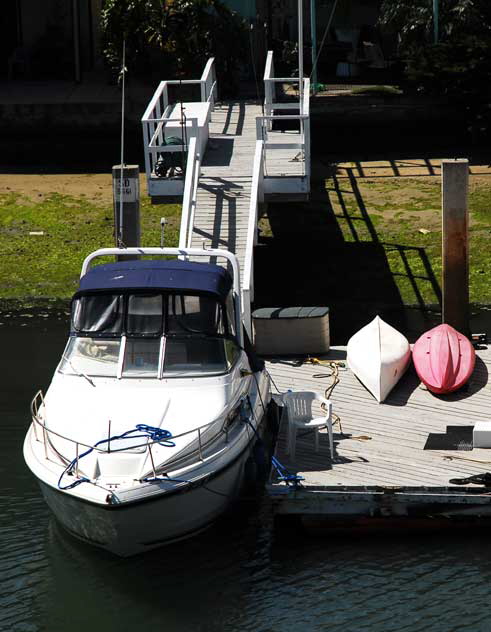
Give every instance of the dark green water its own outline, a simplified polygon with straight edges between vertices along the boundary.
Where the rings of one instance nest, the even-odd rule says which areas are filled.
[[[422,631],[491,631],[491,538],[471,532],[447,535],[434,532],[417,538],[404,536],[392,539],[364,537],[341,538],[327,534],[314,540],[294,532],[279,542],[271,534],[266,503],[224,518],[216,527],[197,538],[135,558],[121,560],[77,542],[59,528],[43,502],[35,482],[23,462],[22,443],[29,421],[29,402],[38,387],[46,388],[65,342],[66,323],[63,315],[0,317],[0,346],[3,362],[0,402],[0,630],[30,632],[121,632],[142,630],[171,632],[272,631]]]

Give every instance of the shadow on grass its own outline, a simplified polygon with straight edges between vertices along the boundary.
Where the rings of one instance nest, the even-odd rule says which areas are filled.
[[[333,344],[344,344],[351,335],[378,314],[395,327],[403,331],[410,329],[408,308],[404,304],[395,277],[407,277],[414,294],[414,301],[419,318],[417,329],[422,331],[434,325],[434,318],[420,291],[420,283],[430,283],[436,304],[441,304],[441,291],[424,248],[403,244],[389,244],[382,242],[372,221],[352,168],[344,169],[348,177],[338,178],[332,165],[330,170],[325,168],[312,182],[311,201],[303,204],[269,204],[267,213],[272,236],[259,239],[262,246],[256,249],[255,269],[262,272],[255,277],[255,307],[268,306],[326,305],[330,307],[331,340]],[[403,272],[392,273],[387,257],[387,251],[397,251],[402,263]],[[324,184],[326,177],[331,177],[340,212],[333,208]],[[340,222],[345,225],[348,238],[343,235]],[[425,270],[423,275],[416,268]]]

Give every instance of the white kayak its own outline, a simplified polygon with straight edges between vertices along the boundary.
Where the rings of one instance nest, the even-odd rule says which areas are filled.
[[[383,402],[389,393],[399,380],[407,368],[410,360],[411,354],[409,343],[405,336],[384,321],[377,315],[373,320],[350,338],[347,347],[347,364],[357,377],[379,402]]]

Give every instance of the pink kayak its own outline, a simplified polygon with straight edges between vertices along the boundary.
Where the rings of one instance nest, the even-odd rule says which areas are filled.
[[[441,324],[422,335],[415,343],[412,351],[415,368],[419,377],[429,390],[437,394],[450,393],[460,388],[467,382],[473,371],[475,363],[475,352],[470,340],[447,324]]]

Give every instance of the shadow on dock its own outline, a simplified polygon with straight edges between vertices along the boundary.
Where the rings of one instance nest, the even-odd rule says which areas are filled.
[[[312,430],[297,433],[295,456],[293,460],[286,450],[286,429],[282,427],[278,436],[278,440],[275,450],[275,455],[290,473],[299,472],[327,472],[333,469],[334,464],[345,464],[368,463],[369,461],[364,456],[357,454],[352,457],[344,455],[340,455],[337,450],[337,446],[343,441],[355,438],[352,434],[339,432],[339,427],[334,429],[333,435],[334,441],[334,459],[331,459],[329,448],[329,442],[327,432],[321,431],[319,435],[319,452],[314,451],[314,434]]]

